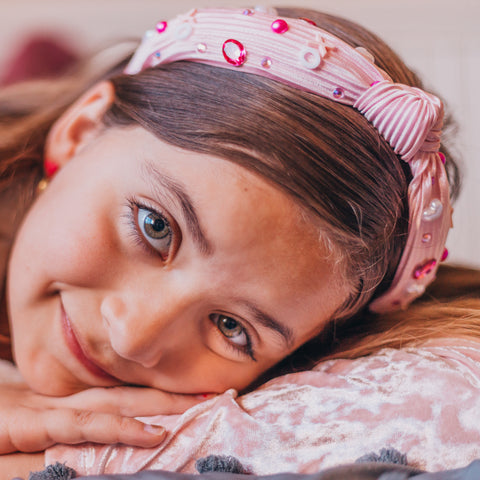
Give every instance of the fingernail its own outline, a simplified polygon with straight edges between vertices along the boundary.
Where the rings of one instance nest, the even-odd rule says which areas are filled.
[[[148,424],[147,423],[144,427],[144,430],[149,433],[160,436],[164,434],[165,434],[165,428],[159,426]]]

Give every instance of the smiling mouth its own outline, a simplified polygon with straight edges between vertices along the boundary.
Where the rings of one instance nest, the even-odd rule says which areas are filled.
[[[119,381],[118,379],[109,374],[88,358],[76,336],[69,318],[62,305],[62,328],[65,340],[68,347],[71,352],[75,357],[90,373],[103,380],[115,381],[117,384]]]

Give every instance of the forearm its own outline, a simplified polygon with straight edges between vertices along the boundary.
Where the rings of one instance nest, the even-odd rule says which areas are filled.
[[[0,480],[10,480],[16,477],[27,479],[30,472],[43,470],[45,468],[44,463],[44,452],[30,454],[24,453],[19,453],[3,455],[0,455]]]

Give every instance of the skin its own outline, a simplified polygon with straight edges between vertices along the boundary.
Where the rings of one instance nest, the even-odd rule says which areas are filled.
[[[49,141],[50,157],[63,167],[28,213],[15,241],[10,263],[8,298],[15,359],[28,384],[37,392],[52,395],[67,395],[95,386],[138,384],[176,393],[220,393],[230,388],[242,389],[285,356],[316,334],[343,300],[346,294],[337,284],[328,252],[321,246],[317,229],[302,220],[301,212],[291,199],[262,179],[229,162],[207,155],[201,155],[170,146],[140,127],[104,130],[95,119],[100,118],[112,99],[109,84],[102,84],[55,128]],[[199,227],[205,237],[204,244],[196,243],[171,185],[159,184],[166,178],[186,192],[197,213]],[[69,323],[86,356],[114,378],[102,378],[88,370],[71,352],[64,338],[65,322]],[[273,329],[261,324],[246,304],[253,305],[291,332],[288,340]],[[149,220],[160,221],[161,232],[145,231]],[[250,355],[241,349],[251,343]],[[166,238],[151,238],[158,233]]]
[[[196,403],[207,394],[218,394],[229,388],[244,389],[262,373],[319,332],[349,293],[334,270],[335,259],[319,239],[319,226],[306,222],[297,205],[283,192],[239,166],[216,157],[189,152],[164,143],[140,127],[104,129],[101,119],[115,96],[110,83],[101,83],[85,94],[52,128],[46,144],[46,156],[62,167],[27,214],[17,234],[10,258],[7,295],[14,358],[29,388],[37,395],[58,397],[56,406],[75,408],[87,401],[99,412],[108,411],[112,399],[103,396],[104,387],[131,385],[149,387],[165,395],[163,412],[156,397],[154,413],[173,413],[172,400],[178,394],[193,395]],[[197,219],[196,234],[175,191],[180,187],[195,209]],[[131,416],[144,414],[117,404],[113,411]],[[189,408],[186,402],[179,409]]]

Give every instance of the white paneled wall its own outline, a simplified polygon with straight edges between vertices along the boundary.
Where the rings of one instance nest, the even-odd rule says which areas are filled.
[[[464,188],[455,210],[455,228],[449,239],[450,260],[480,266],[480,255],[478,246],[480,235],[480,98],[476,88],[480,78],[480,0],[279,0],[275,2],[267,0],[260,2],[265,5],[290,5],[310,7],[341,15],[356,21],[371,29],[389,42],[415,71],[424,78],[426,85],[443,97],[458,123],[460,131],[454,140],[454,146],[463,160],[465,172]],[[151,27],[159,20],[198,6],[244,6],[250,2],[210,0],[178,0],[174,2],[153,0],[0,0],[0,66],[17,40],[27,32],[50,30],[61,32],[76,45],[89,51],[114,39],[140,36],[143,31]]]

